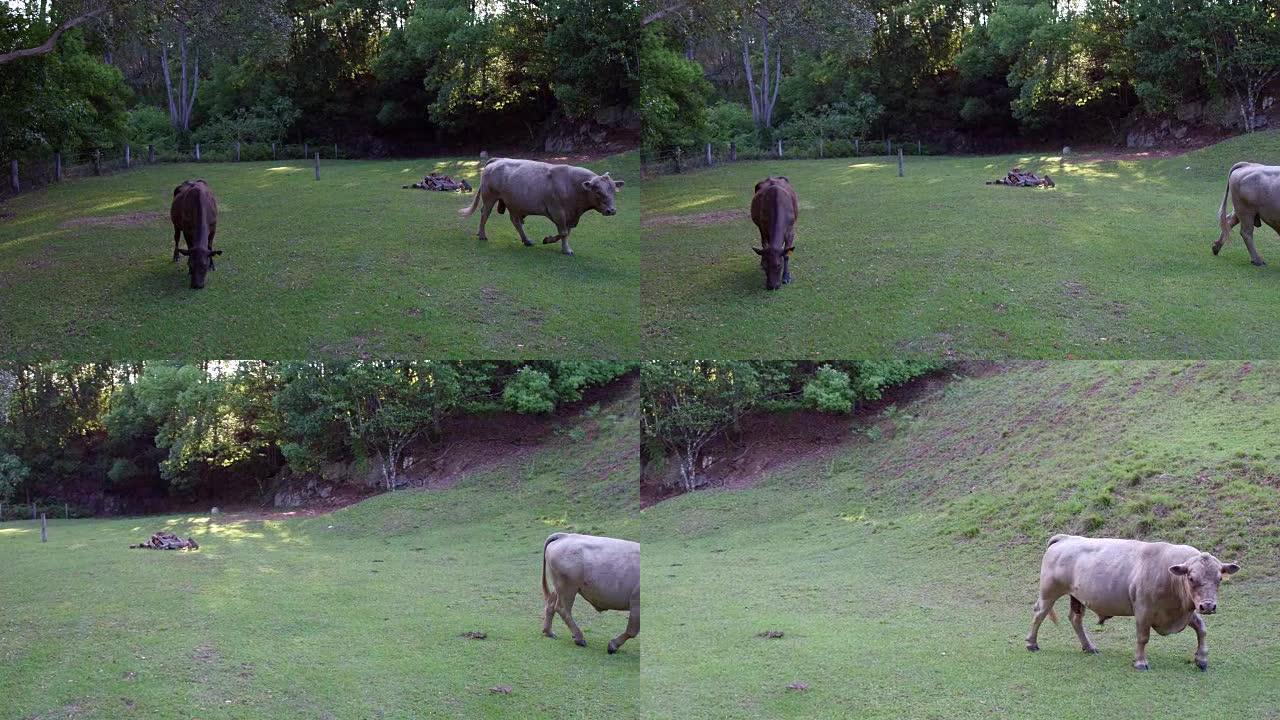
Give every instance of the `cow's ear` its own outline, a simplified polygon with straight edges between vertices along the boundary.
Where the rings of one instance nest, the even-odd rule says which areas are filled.
[[[777,180],[778,179],[785,181],[789,183],[789,179],[785,176],[778,176]]]
[[[764,256],[765,252],[762,248],[756,247],[752,247],[753,250],[757,255]]]
[[[759,192],[759,191],[763,185],[764,185],[765,181],[761,181],[756,183],[755,188],[754,187],[755,192]]]
[[[624,186],[625,185],[625,181],[621,180],[614,180],[613,183],[615,188],[620,188]]]
[[[593,181],[582,181],[582,187],[587,190],[592,192],[593,188]]]
[[[1172,574],[1180,576],[1185,576],[1189,574],[1189,568],[1185,565],[1174,565],[1169,567],[1169,570]]]
[[[1224,575],[1229,575],[1233,574],[1239,570],[1239,565],[1235,563],[1224,563],[1221,568],[1221,573]]]

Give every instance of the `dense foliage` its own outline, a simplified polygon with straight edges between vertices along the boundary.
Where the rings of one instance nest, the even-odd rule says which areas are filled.
[[[313,472],[326,462],[362,459],[378,467],[388,490],[397,487],[405,449],[441,437],[451,420],[468,414],[495,412],[545,413],[581,399],[586,388],[608,384],[631,369],[626,363],[585,361],[503,362],[422,362],[295,363],[215,362],[199,366],[166,363],[104,364],[49,363],[8,367],[0,375],[4,381],[0,417],[0,503],[64,500],[98,510],[103,496],[152,500],[155,505],[200,499],[216,501],[262,497],[270,480],[286,467],[300,473]]]
[[[96,6],[105,10],[59,36],[52,52],[0,63],[0,156],[9,157],[110,150],[128,142],[155,144],[164,149],[189,147],[191,143],[337,142],[357,150],[421,152],[422,145],[535,144],[559,124],[597,122],[616,129],[629,124],[639,85],[638,6],[627,0],[202,0],[198,3],[103,0],[97,3],[24,0],[0,5],[0,53],[40,46],[62,22]]]
[[[703,449],[720,437],[748,412],[784,412],[805,409],[842,413],[852,412],[859,401],[879,399],[885,390],[938,369],[938,363],[921,360],[886,360],[878,361],[845,361],[825,363],[764,361],[650,361],[640,365],[642,428],[646,448],[656,447],[678,460],[683,490],[694,490],[702,483],[699,474]]]
[[[1175,119],[1212,128],[1250,131],[1265,125],[1264,100],[1280,73],[1280,11],[1274,3],[1228,0],[1189,3],[1164,0],[864,0],[856,5],[869,15],[866,23],[856,11],[813,18],[808,0],[697,0],[685,3],[655,2],[649,42],[701,67],[715,90],[681,105],[694,118],[708,107],[729,101],[753,118],[752,132],[731,139],[768,144],[778,131],[808,147],[832,136],[820,118],[834,113],[851,116],[854,122],[842,122],[836,137],[923,139],[965,146],[1060,140],[1125,141],[1127,130],[1145,119]],[[658,122],[645,138],[646,148],[657,151],[698,142],[726,139],[710,128],[671,128]],[[670,62],[644,81],[660,89],[685,68]],[[645,122],[663,107],[644,105]]]

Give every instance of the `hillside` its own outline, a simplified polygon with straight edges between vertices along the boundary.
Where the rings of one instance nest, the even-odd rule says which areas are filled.
[[[1275,615],[1279,456],[1272,426],[1280,416],[1280,365],[1241,363],[1074,363],[1017,363],[954,379],[862,423],[835,446],[796,446],[803,461],[768,474],[752,487],[684,494],[643,510],[647,647],[642,674],[648,718],[1042,718],[1047,719],[1140,718],[1177,714],[1269,719],[1280,706],[1280,628]],[[1086,620],[1101,655],[1083,656],[1066,619],[1066,601],[1059,601],[1060,625],[1044,625],[1038,654],[1024,650],[1044,542],[1057,531],[1185,540],[1241,563],[1243,570],[1221,589],[1220,612],[1209,620],[1210,670],[1202,676],[1190,663],[1196,640],[1190,632],[1151,639],[1151,672],[1139,676],[1131,667],[1135,629],[1130,618],[1117,618],[1101,628]],[[757,636],[770,630],[785,633],[777,640]]]
[[[540,635],[543,600],[539,580],[542,542],[554,530],[573,529],[633,537],[636,531],[635,395],[632,391],[584,408],[542,443],[439,490],[415,489],[386,493],[329,514],[285,519],[190,515],[50,522],[48,544],[31,521],[0,523],[0,607],[0,716],[23,718],[201,717],[206,719],[391,717],[580,718],[636,716],[642,637],[631,640],[617,655],[606,655],[604,644],[626,625],[626,614],[575,608],[589,646],[577,648],[563,631],[555,641]],[[198,552],[169,552],[126,549],[160,528],[198,539]],[[473,631],[487,635],[482,641],[462,636]]]

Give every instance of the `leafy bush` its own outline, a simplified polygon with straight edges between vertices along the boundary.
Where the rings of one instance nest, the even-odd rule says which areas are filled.
[[[823,365],[803,387],[803,397],[807,406],[825,412],[847,413],[852,410],[854,399],[853,389],[849,375],[828,365]]]
[[[152,106],[140,106],[128,112],[127,129],[127,136],[130,143],[137,147],[148,145],[172,149],[177,143],[177,134],[170,122],[168,114],[163,109]]]
[[[271,101],[258,104],[249,109],[237,108],[232,114],[220,116],[202,125],[192,136],[196,142],[232,145],[237,141],[246,142],[269,143],[282,141],[290,128],[300,117],[301,113],[288,98],[278,97]]]
[[[556,391],[552,388],[550,377],[545,373],[532,367],[527,366],[521,368],[507,384],[503,392],[503,402],[507,408],[520,413],[550,413],[555,409]]]
[[[754,132],[754,124],[749,108],[739,103],[723,101],[709,108],[707,116],[709,130],[708,137],[711,141],[722,142],[738,141],[751,136]]]

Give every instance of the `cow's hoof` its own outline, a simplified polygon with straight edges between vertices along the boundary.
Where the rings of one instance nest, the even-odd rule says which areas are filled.
[[[1149,664],[1146,662],[1134,662],[1134,668],[1140,671],[1145,671],[1149,670]]]
[[[1197,667],[1200,671],[1207,671],[1208,664],[1206,660],[1202,660],[1196,659],[1195,663]]]
[[[618,650],[618,648],[614,642],[610,641],[608,645],[607,650],[608,654],[615,654]]]
[[[1218,256],[1223,244],[1217,242],[1212,244],[1211,248],[1213,255]]]
[[[791,277],[787,276],[782,279],[782,283],[785,284],[790,284],[792,281]]]
[[[522,242],[526,247],[530,247],[534,246],[534,242],[527,240],[523,240]]]
[[[542,239],[542,244],[551,244],[556,242],[560,239],[555,236],[547,236]]]
[[[1083,648],[1083,652],[1087,654],[1091,654],[1095,655],[1101,652],[1095,647],[1089,647],[1087,648]]]
[[[574,643],[582,648],[587,646],[585,639],[579,638],[575,638]]]
[[[480,241],[487,241],[488,239],[486,235],[477,235],[477,239]]]
[[[568,256],[573,256],[574,252],[571,250],[566,250],[562,253]]]
[[[1027,642],[1026,645],[1027,650],[1034,652],[1040,649],[1036,642]]]
[[[545,635],[544,636],[550,639],[556,639],[557,635],[553,632],[547,632],[543,634]]]
[[[1260,260],[1256,261],[1251,261],[1252,264],[1259,267],[1266,266],[1267,262]]]

